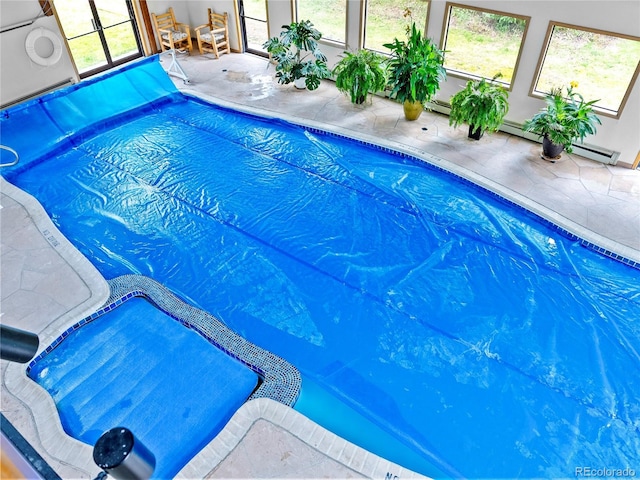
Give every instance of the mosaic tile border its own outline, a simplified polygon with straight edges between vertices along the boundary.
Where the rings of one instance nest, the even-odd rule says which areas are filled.
[[[262,382],[248,399],[269,398],[287,406],[293,406],[299,396],[301,385],[301,375],[295,367],[280,357],[255,345],[234,332],[212,315],[185,303],[165,287],[151,278],[139,275],[124,275],[108,281],[111,291],[111,295],[102,307],[97,311],[68,328],[52,343],[29,363],[26,373],[41,359],[54,349],[67,337],[76,330],[123,304],[132,298],[141,297],[147,300],[165,313],[185,326],[197,332],[222,351],[241,362],[261,377]]]

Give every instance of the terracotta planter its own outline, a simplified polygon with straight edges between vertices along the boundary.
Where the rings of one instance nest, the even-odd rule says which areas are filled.
[[[543,156],[550,159],[556,159],[560,158],[561,154],[564,150],[564,146],[559,144],[554,144],[546,135],[543,139]]]
[[[474,129],[474,125],[470,125],[469,128],[468,137],[475,140],[479,140],[483,135],[483,133],[481,129],[480,128]]]
[[[413,121],[419,118],[422,113],[424,109],[424,105],[420,102],[413,102],[405,101],[403,106],[405,117],[408,121]]]

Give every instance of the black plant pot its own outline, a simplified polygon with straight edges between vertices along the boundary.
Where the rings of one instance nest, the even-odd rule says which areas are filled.
[[[474,130],[474,126],[470,124],[469,129],[468,137],[475,140],[479,140],[483,135],[483,131],[479,127]]]
[[[546,135],[543,139],[543,156],[550,159],[558,159],[561,155],[564,149],[564,145],[558,144],[553,143]]]

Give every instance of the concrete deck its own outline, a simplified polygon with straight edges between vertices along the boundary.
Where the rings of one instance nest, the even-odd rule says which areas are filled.
[[[466,128],[451,129],[446,116],[426,112],[415,122],[404,121],[401,105],[377,96],[364,106],[352,106],[331,82],[324,82],[317,91],[310,92],[276,84],[267,60],[251,55],[229,54],[217,60],[209,55],[178,58],[191,81],[186,86],[180,78],[173,79],[179,88],[233,106],[293,121],[301,122],[401,149],[473,180],[525,206],[583,238],[610,251],[640,263],[640,171],[605,165],[573,155],[565,155],[555,164],[540,159],[540,145],[503,133],[487,135],[477,142],[466,139]],[[93,311],[107,299],[107,284],[93,266],[57,231],[38,202],[0,178],[1,323],[38,333],[44,348],[66,328]],[[183,478],[356,478],[411,477],[417,475],[344,441],[288,408],[266,399],[248,402],[229,423],[228,427],[179,474]],[[24,365],[0,361],[2,412],[62,478],[94,478],[100,470],[92,463],[91,448],[64,434],[50,396],[24,376]]]

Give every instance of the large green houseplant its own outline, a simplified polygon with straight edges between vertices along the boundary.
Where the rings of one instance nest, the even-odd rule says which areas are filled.
[[[413,21],[411,25],[407,30],[407,40],[394,39],[393,43],[384,44],[391,52],[391,57],[389,61],[389,78],[390,96],[404,105],[405,117],[410,120],[414,120],[418,118],[427,102],[431,100],[440,87],[440,83],[446,78],[446,72],[443,66],[444,58],[444,52],[440,49],[416,27]],[[416,115],[412,114],[411,110],[414,105]]]
[[[551,159],[559,157],[563,150],[570,154],[573,150],[573,143],[578,140],[583,141],[586,135],[596,133],[596,124],[601,124],[599,117],[594,113],[593,106],[598,100],[586,102],[582,96],[573,90],[577,85],[573,82],[567,89],[566,95],[562,93],[562,88],[554,88],[545,97],[546,107],[529,119],[524,122],[523,127],[524,131],[535,133],[543,138],[543,156]]]
[[[327,59],[319,48],[318,41],[322,36],[321,32],[317,30],[309,20],[303,20],[298,22],[294,22],[289,25],[282,25],[283,29],[279,36],[270,38],[263,46],[276,62],[276,77],[281,84],[295,83],[298,88],[307,88],[312,91],[318,88],[322,79],[331,77],[331,72],[326,65]]]
[[[333,73],[335,76],[336,87],[342,92],[348,94],[351,102],[355,104],[360,104],[364,103],[370,93],[374,93],[384,90],[387,82],[386,59],[381,55],[372,51],[363,49],[353,53],[345,51],[343,56],[333,69]]]
[[[508,98],[508,91],[495,80],[502,75],[498,74],[489,81],[485,78],[468,81],[464,89],[452,96],[450,100],[451,108],[449,119],[449,124],[455,127],[464,123],[469,125],[468,137],[477,140],[487,131],[497,131],[502,124],[509,109]]]

